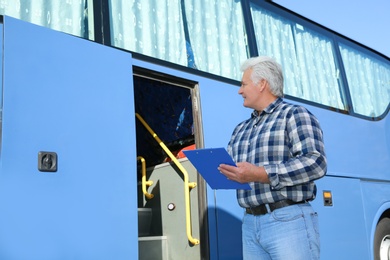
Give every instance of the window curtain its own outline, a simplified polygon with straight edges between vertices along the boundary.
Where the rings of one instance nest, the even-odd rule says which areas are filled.
[[[301,84],[303,91],[303,98],[311,100],[318,103],[338,108],[345,109],[342,100],[339,84],[339,71],[335,63],[334,53],[331,40],[321,35],[307,29],[297,24],[293,26],[298,64],[297,69],[301,79]]]
[[[178,64],[187,66],[187,49],[183,26],[180,0],[151,0],[147,1],[139,0],[111,0],[110,4],[112,28],[112,41],[114,46]]]
[[[271,56],[280,63],[283,69],[285,82],[284,93],[294,96],[302,96],[303,89],[299,86],[301,85],[299,76],[295,69],[298,65],[297,56],[295,52],[294,37],[292,32],[290,23],[286,20],[279,16],[278,16],[252,5],[251,8],[252,16],[254,21],[255,35],[258,48],[258,52],[260,56]]]
[[[119,0],[111,0],[110,4],[112,25],[112,41],[115,46],[139,53],[222,76],[234,79],[241,80],[240,63],[247,58],[247,53],[245,41],[245,33],[242,15],[241,5],[239,1],[223,0],[218,1],[210,0],[152,0],[148,1],[136,0],[129,1]]]
[[[284,92],[289,95],[301,98],[337,108],[344,109],[343,99],[340,90],[340,86],[341,82],[338,77],[339,71],[336,65],[331,41],[325,37],[305,28],[301,25],[295,24],[284,18],[271,12],[264,10],[256,5],[252,4],[251,9],[255,30],[255,35],[260,56],[261,55],[270,56],[274,58],[282,65],[285,79]]]
[[[88,24],[88,15],[87,0],[54,0],[50,1],[44,0],[2,0],[0,3],[0,13],[6,15],[52,29],[75,35],[80,37],[89,38]]]
[[[387,64],[373,57],[371,57],[362,52],[360,52],[345,45],[341,44],[340,49],[349,87],[354,110],[354,112],[367,116],[373,117],[377,117],[383,114],[386,110],[390,101],[390,65]]]
[[[224,0],[184,0],[186,21],[188,27],[189,39],[192,49],[195,63],[198,69],[203,71],[233,79],[240,80],[242,75],[240,68],[241,63],[248,58],[247,52],[246,37],[242,10],[240,1]]]

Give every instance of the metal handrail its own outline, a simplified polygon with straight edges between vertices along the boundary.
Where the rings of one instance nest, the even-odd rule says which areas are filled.
[[[169,149],[161,140],[157,135],[150,127],[142,117],[137,113],[136,112],[136,116],[139,121],[140,121],[153,137],[159,144],[167,154],[170,158],[180,170],[182,172],[184,179],[185,206],[186,218],[186,231],[188,239],[193,245],[197,245],[201,242],[199,240],[192,237],[191,226],[190,200],[189,191],[191,189],[196,187],[196,183],[194,182],[189,182],[188,172],[185,169]]]
[[[138,156],[137,159],[141,161],[142,169],[142,189],[143,193],[147,199],[151,199],[155,196],[154,195],[147,192],[147,188],[145,187],[150,187],[153,183],[153,181],[149,180],[148,182],[146,179],[146,165],[145,160],[142,156]]]

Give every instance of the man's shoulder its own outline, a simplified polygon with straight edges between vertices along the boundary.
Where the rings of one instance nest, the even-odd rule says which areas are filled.
[[[290,110],[305,111],[309,112],[309,110],[305,107],[303,105],[292,103],[283,99],[280,104],[280,109],[285,110]]]
[[[276,112],[280,114],[284,114],[285,117],[289,118],[299,116],[309,117],[313,117],[313,114],[305,107],[301,105],[292,103],[288,101],[282,100],[279,105],[275,111]]]
[[[283,113],[285,118],[288,120],[293,119],[293,122],[301,121],[312,122],[312,124],[319,124],[319,121],[317,117],[307,108],[305,106],[284,101],[283,101],[280,108],[281,113]]]
[[[292,103],[283,99],[283,101],[282,99],[277,107],[277,108],[279,111],[283,111],[288,112],[286,111],[302,110],[302,109],[307,110],[307,109],[300,105]]]

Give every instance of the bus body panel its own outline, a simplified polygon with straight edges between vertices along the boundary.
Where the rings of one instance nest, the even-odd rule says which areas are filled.
[[[138,235],[136,200],[136,180],[133,173],[136,169],[134,122],[133,94],[132,79],[129,69],[131,65],[131,55],[108,47],[14,19],[5,17],[4,23],[3,88],[3,110],[0,185],[0,259],[36,260],[52,259],[136,259],[138,255]],[[52,152],[57,154],[57,170],[49,172],[38,170],[39,152]]]
[[[389,211],[390,207],[390,182],[361,181],[361,185],[362,189],[362,194],[364,210],[366,228],[370,244],[369,243],[370,252],[373,252],[373,245],[376,226],[382,215],[385,211]]]
[[[240,122],[250,117],[251,110],[243,107],[237,86],[203,76],[196,75],[162,65],[131,58],[131,54],[5,17],[3,72],[3,99],[0,189],[0,207],[4,213],[0,215],[0,258],[35,259],[81,258],[106,259],[131,259],[138,258],[136,173],[136,140],[133,95],[132,66],[195,82],[199,88],[202,136],[205,147],[226,147],[235,126]],[[386,117],[377,123],[304,103],[288,100],[306,107],[318,118],[323,129],[328,162],[328,175],[317,181],[317,198],[311,203],[319,215],[322,259],[371,259],[372,244],[376,224],[382,213],[389,208],[389,172],[388,168],[390,140],[389,135],[389,121]],[[197,191],[206,195],[208,223],[206,232],[209,240],[208,254],[211,259],[242,259],[241,222],[244,210],[237,205],[236,190],[213,190],[208,187],[204,190]],[[54,152],[58,155],[58,170],[54,172],[42,172],[37,169],[38,153],[43,151]],[[323,191],[330,191],[333,196],[333,205],[324,205]],[[370,153],[364,153],[365,147],[369,147]]]
[[[367,179],[390,181],[390,171],[387,166],[390,159],[389,149],[390,145],[388,136],[389,122],[388,118],[385,118],[380,121],[370,121],[344,114],[334,112],[330,110],[304,104],[318,119],[322,128],[324,135],[325,148],[328,162],[328,171],[327,175]],[[377,140],[384,140],[379,142]]]
[[[365,227],[366,222],[362,198],[361,183],[359,179],[345,178],[327,176],[316,181],[317,187],[317,198],[311,203],[319,216],[319,230],[321,242],[321,259],[370,259],[368,253],[369,244],[367,237],[367,231]],[[332,206],[324,206],[323,191],[332,192]]]

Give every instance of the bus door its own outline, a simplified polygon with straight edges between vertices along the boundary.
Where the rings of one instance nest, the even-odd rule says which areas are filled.
[[[201,255],[206,251],[207,240],[201,237],[201,227],[205,231],[204,214],[203,207],[199,201],[204,200],[204,189],[198,178],[196,170],[184,155],[182,150],[195,149],[196,145],[195,126],[193,103],[196,84],[188,80],[184,80],[165,74],[143,68],[134,67],[134,91],[136,119],[137,145],[137,179],[139,227],[139,259],[202,259]]]
[[[0,259],[40,260],[69,259],[137,259],[138,251],[136,189],[136,161],[135,126],[131,69],[132,56],[127,53],[72,36],[10,18],[5,16],[1,27],[2,77],[2,122],[0,167]]]
[[[204,142],[204,146],[209,148],[218,147],[224,147],[226,148],[235,126],[240,122],[250,117],[252,110],[243,107],[243,99],[238,93],[239,87],[237,83],[233,84],[228,84],[223,82],[210,80],[206,80],[200,83],[200,93]],[[212,190],[208,185],[208,205],[210,233],[210,245],[211,259],[242,259],[242,233],[241,229],[243,214],[243,210],[238,204],[236,197],[236,190]]]
[[[204,181],[193,166],[180,151],[206,147],[226,147],[235,125],[249,116],[251,111],[243,107],[237,86],[205,77],[201,77],[155,65],[134,60],[134,93],[137,122],[138,190],[139,224],[139,245],[140,259],[242,259],[241,222],[243,212],[237,203],[235,190],[212,190]],[[185,187],[185,176],[160,143],[167,148],[188,173],[189,187]],[[187,222],[185,190],[189,190],[191,223]],[[186,231],[186,224],[190,225],[189,237]],[[142,161],[145,165],[145,174],[142,173]],[[190,184],[196,183],[195,187]]]

